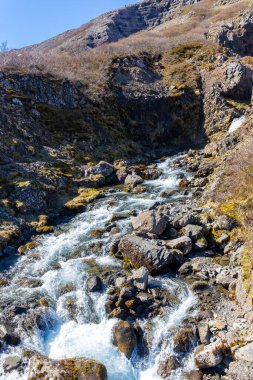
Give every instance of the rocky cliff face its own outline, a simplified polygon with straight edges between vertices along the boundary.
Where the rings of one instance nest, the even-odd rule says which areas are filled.
[[[79,29],[73,30],[31,48],[37,50],[61,50],[59,51],[69,50],[73,51],[89,49],[107,43],[114,42],[146,29],[150,29],[159,25],[169,19],[185,5],[197,3],[199,0],[146,0],[136,4],[127,6],[118,10],[110,12],[93,20],[88,24],[80,27]]]
[[[221,22],[217,25],[212,26],[206,37],[216,42],[222,46],[226,47],[241,55],[248,56],[253,54],[253,12],[244,12],[237,17],[226,22]]]

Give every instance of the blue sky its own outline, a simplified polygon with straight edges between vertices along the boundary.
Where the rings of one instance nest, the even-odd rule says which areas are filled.
[[[3,41],[8,41],[8,48],[18,48],[32,44],[37,43],[54,36],[65,31],[79,26],[93,18],[107,11],[135,2],[134,0],[43,0],[0,0],[0,43]]]

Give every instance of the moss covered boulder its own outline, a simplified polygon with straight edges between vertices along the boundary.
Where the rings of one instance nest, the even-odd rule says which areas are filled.
[[[44,380],[48,379],[67,380],[73,379],[74,380],[107,380],[107,372],[106,367],[102,364],[93,360],[82,358],[74,359],[52,360],[45,356],[39,355],[34,355],[30,361],[29,373],[28,380],[35,380],[39,379]]]

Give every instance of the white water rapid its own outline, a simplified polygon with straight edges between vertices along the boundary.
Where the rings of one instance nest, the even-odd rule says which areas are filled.
[[[133,353],[131,360],[127,360],[112,343],[112,330],[116,320],[107,318],[104,308],[106,297],[106,290],[102,293],[88,293],[86,289],[86,281],[90,274],[91,267],[97,266],[110,269],[121,266],[121,262],[109,256],[109,248],[114,240],[125,234],[129,228],[131,217],[117,220],[117,224],[122,232],[112,236],[107,233],[101,238],[91,238],[91,230],[103,228],[114,213],[124,213],[148,209],[158,201],[165,201],[158,196],[162,190],[178,187],[178,174],[183,171],[172,168],[171,163],[174,158],[170,158],[158,164],[158,168],[162,170],[162,175],[156,180],[151,180],[144,183],[147,188],[147,193],[135,195],[119,191],[108,193],[106,197],[95,202],[84,212],[65,224],[61,224],[53,234],[41,237],[39,246],[27,257],[21,257],[13,267],[8,269],[8,275],[11,280],[9,286],[5,287],[1,298],[18,304],[21,299],[28,303],[35,299],[44,297],[50,301],[48,311],[42,322],[43,326],[32,334],[24,333],[21,346],[1,355],[1,363],[7,354],[17,353],[21,355],[23,347],[38,351],[54,359],[78,357],[85,357],[98,360],[106,365],[108,373],[108,380],[157,380],[161,378],[157,375],[158,362],[163,356],[173,352],[172,337],[185,319],[193,313],[196,300],[185,284],[177,278],[164,275],[156,278],[170,293],[177,296],[178,301],[175,306],[165,308],[164,316],[155,317],[151,327],[154,338],[148,354],[140,358],[136,352]],[[181,361],[181,367],[173,373],[169,380],[180,380],[183,370],[192,368],[193,364],[191,353]],[[27,380],[27,373],[21,375],[15,371],[7,374],[0,368],[0,380]],[[33,288],[24,286],[27,279],[39,279],[43,285]],[[166,201],[171,202],[179,199],[183,195],[175,195]],[[99,254],[93,253],[95,244],[99,247]],[[144,325],[147,321],[140,321],[140,326]],[[64,288],[69,290],[63,292]]]

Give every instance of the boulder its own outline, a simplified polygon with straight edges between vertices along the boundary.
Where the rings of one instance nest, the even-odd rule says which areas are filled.
[[[180,251],[173,249],[169,249],[161,243],[163,242],[148,239],[133,235],[125,235],[121,240],[119,244],[119,249],[123,256],[124,260],[131,264],[133,267],[137,268],[146,267],[151,274],[158,274],[164,272],[172,263],[179,262],[182,258],[182,254]]]
[[[225,268],[221,270],[221,272],[217,275],[216,279],[216,283],[223,286],[226,289],[228,289],[230,285],[238,276],[238,270],[230,268]]]
[[[104,161],[100,161],[98,164],[92,167],[87,169],[86,174],[87,175],[101,175],[105,177],[111,176],[114,172],[114,166]]]
[[[196,366],[201,369],[205,369],[214,367],[221,363],[223,358],[223,345],[220,343],[215,342],[208,345],[201,345],[196,348],[194,352],[194,358]]]
[[[16,369],[20,366],[22,361],[20,357],[18,355],[14,355],[12,356],[8,356],[4,359],[3,364],[3,368],[5,372],[10,372]]]
[[[102,290],[103,286],[102,280],[97,276],[93,276],[89,278],[88,279],[86,284],[89,292],[100,292]]]
[[[166,246],[172,249],[175,249],[180,251],[184,254],[182,255],[187,255],[192,249],[192,242],[190,238],[186,236],[183,236],[176,239],[169,241],[166,242]]]
[[[143,267],[142,267],[139,269],[134,271],[134,272],[131,277],[134,283],[134,286],[141,290],[146,291],[148,286],[148,272],[147,268]]]
[[[160,194],[161,197],[164,198],[168,198],[179,193],[177,189],[169,189],[162,191]]]
[[[34,355],[30,360],[28,380],[37,380],[39,379],[44,380],[48,379],[67,380],[71,379],[80,380],[107,380],[107,372],[106,367],[102,364],[94,360],[83,358],[69,359],[57,360],[49,359],[48,357],[40,355]]]
[[[195,241],[203,237],[204,235],[204,228],[200,226],[191,224],[187,224],[181,231],[182,235],[190,237],[193,241]]]
[[[180,367],[180,363],[176,356],[171,356],[169,357],[164,359],[159,362],[159,364],[157,372],[159,376],[163,379],[166,379],[170,377],[173,370],[175,370]]]
[[[162,234],[165,230],[167,226],[167,221],[166,217],[162,214],[154,210],[149,210],[151,211],[145,211],[139,214],[137,217],[133,218],[132,223],[134,230],[135,230],[140,233],[146,234],[148,233],[153,234],[158,236]]]
[[[143,178],[136,174],[128,174],[126,178],[125,179],[125,185],[130,185],[135,186],[144,182]]]
[[[113,342],[115,346],[117,346],[120,351],[129,359],[130,359],[136,344],[136,336],[133,328],[129,322],[125,321],[118,321],[114,327],[113,336]]]
[[[197,224],[198,220],[195,215],[191,214],[187,214],[182,217],[180,216],[175,218],[171,223],[174,228],[179,229],[184,227],[188,225],[189,224]]]

